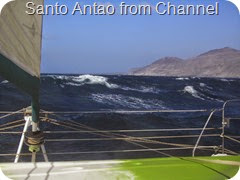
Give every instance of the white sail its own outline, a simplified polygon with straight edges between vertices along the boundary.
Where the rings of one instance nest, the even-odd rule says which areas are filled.
[[[16,0],[10,2],[5,5],[1,12],[0,17],[0,54],[5,57],[24,71],[30,75],[39,78],[40,76],[41,47],[42,33],[42,16],[37,14],[33,15],[28,15],[26,12],[26,4],[29,0]],[[35,5],[43,5],[43,0],[31,0]]]

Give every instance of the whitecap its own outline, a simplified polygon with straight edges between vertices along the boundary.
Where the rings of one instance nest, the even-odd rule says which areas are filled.
[[[200,86],[202,90],[210,90],[211,89],[212,91],[213,88],[204,83],[199,83]]]
[[[224,82],[228,82],[230,80],[224,79],[219,79]]]
[[[70,82],[66,82],[68,83],[65,83],[65,85],[74,86],[82,86],[82,84],[74,83]]]
[[[195,90],[193,86],[185,86],[183,91],[186,93],[188,93],[192,95],[192,96],[200,99],[205,100],[204,98],[200,97],[197,90]]]
[[[77,77],[73,77],[72,80],[73,81],[79,83],[81,84],[79,85],[90,84],[99,84],[104,85],[109,88],[118,88],[118,85],[107,82],[108,80],[108,78],[101,76],[96,76],[90,75],[86,74],[88,75],[81,75]]]
[[[220,79],[221,81],[226,82],[233,82],[235,80],[231,79],[225,79],[224,78]]]
[[[161,91],[153,87],[149,87],[141,86],[137,89],[138,88],[124,87],[119,87],[123,90],[128,91],[135,91],[145,93],[151,93],[158,94],[160,91],[161,93]]]
[[[195,90],[193,86],[185,86],[184,90],[183,91],[188,93],[192,95],[194,97],[198,98],[202,100],[207,100],[205,99],[221,102],[223,102],[221,99],[213,98],[205,95],[201,93],[196,90]],[[204,86],[208,88],[210,87],[206,86],[206,83]]]
[[[0,83],[1,84],[6,84],[10,82],[6,80],[5,80]]]
[[[189,80],[189,78],[185,77],[178,77],[180,78],[176,78],[176,80]]]
[[[68,79],[68,76],[62,75],[42,75],[42,77],[49,77],[55,80],[57,79],[61,80]]]
[[[102,76],[98,76],[90,75],[86,74],[88,75],[72,76],[58,76],[52,77],[56,79],[66,80],[65,85],[76,86],[82,86],[86,84],[91,84],[89,85],[96,84],[105,85],[107,87],[112,89],[114,88],[118,88],[119,86],[115,84],[111,83],[108,82],[108,78]]]
[[[121,95],[113,94],[92,94],[92,99],[97,102],[99,103],[106,104],[113,106],[115,105],[120,106],[136,109],[143,109],[141,108],[147,109],[158,108],[165,109],[165,107],[163,106],[161,101],[157,100],[152,100],[148,99],[144,100],[140,98],[133,97]]]

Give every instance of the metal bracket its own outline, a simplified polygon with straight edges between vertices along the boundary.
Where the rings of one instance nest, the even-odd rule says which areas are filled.
[[[24,114],[25,124],[22,134],[19,144],[17,152],[15,158],[14,163],[18,163],[21,153],[24,142],[25,137],[25,133],[27,132],[28,127],[32,125],[32,126],[36,126],[37,123],[34,123],[32,120],[32,112],[30,108],[27,108]],[[44,144],[43,144],[40,146],[42,151],[45,162],[49,162],[48,158]],[[35,156],[33,153],[33,158],[31,159],[35,159],[34,156]],[[36,127],[33,128],[36,129]]]

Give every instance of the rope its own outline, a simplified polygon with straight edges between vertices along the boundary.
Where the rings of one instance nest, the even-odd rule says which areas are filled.
[[[117,134],[110,134],[113,135],[123,137],[125,137],[124,141],[125,140],[127,140],[137,142],[149,143],[154,144],[161,144],[163,145],[178,146],[182,147],[187,146],[191,146],[187,144],[179,144],[173,143],[163,142],[159,141],[149,140],[142,138],[129,136]],[[73,126],[83,128],[83,127],[86,128],[90,129],[90,127],[88,127],[85,125],[83,125],[79,123],[69,120],[71,122],[76,124],[71,124]],[[70,123],[63,122],[66,124],[70,124]],[[91,130],[97,130],[92,128],[91,128]],[[98,133],[93,133],[98,135],[100,134]],[[48,119],[52,121],[54,119]],[[63,123],[62,121],[60,124]]]
[[[115,134],[113,134],[121,137],[125,137],[124,140],[126,141],[130,141],[146,143],[157,144],[168,145],[172,146],[176,146],[181,147],[189,146],[191,145],[185,144],[180,144],[172,143],[164,142],[149,140],[142,138],[136,137],[138,138],[124,135]],[[96,129],[95,132],[91,131],[88,131],[88,133],[91,133],[97,135],[95,134],[99,135],[99,133],[96,133]],[[74,129],[78,129],[76,128],[70,127],[65,125],[62,125],[62,126]],[[56,125],[60,125],[61,127],[61,123],[51,122]],[[83,127],[81,126],[80,126],[81,128]],[[68,122],[67,124],[69,124]],[[87,128],[89,128],[88,126]],[[101,133],[100,135],[102,135]]]
[[[173,146],[180,147],[191,147],[191,145],[185,144],[180,144],[164,142],[149,140],[142,138],[138,138],[124,135],[114,134],[110,134],[116,136],[127,137],[123,140],[133,144],[143,147],[147,149],[152,149],[148,147],[141,144],[135,142],[149,143],[154,144],[161,144]],[[79,123],[72,121],[74,124],[64,122],[58,123],[55,122],[57,121],[56,119],[53,123],[53,124],[57,124],[61,126],[61,123],[64,123],[63,127],[64,126],[69,128],[73,128],[68,126],[65,124],[70,124],[70,125],[79,127],[80,125],[81,129],[83,126],[88,129],[95,130],[96,132],[96,129],[89,127],[85,125],[83,125]],[[156,151],[154,151],[154,152],[166,155],[166,156],[173,157],[173,156],[162,152]],[[52,122],[52,120],[54,119],[48,119],[51,124]],[[100,135],[105,136],[107,135],[100,134]],[[74,129],[78,129],[76,128],[74,128]],[[97,133],[92,133],[95,134]],[[71,123],[71,120],[70,121]]]
[[[160,113],[158,112],[167,113],[171,113],[190,112],[207,112],[211,110],[205,109],[198,109],[196,110],[119,110],[113,111],[115,110],[98,111],[67,111],[63,112],[51,111],[46,111],[42,110],[41,113],[48,114],[93,114],[114,113]]]
[[[5,115],[1,116],[0,119],[2,119],[10,116],[16,114],[23,113],[23,112],[25,108],[22,109],[15,112],[11,112],[7,114],[6,113],[2,113],[7,115]]]
[[[18,120],[11,122],[3,124],[0,125],[0,127],[2,127],[13,124],[20,122],[24,122],[24,120],[22,119],[20,120]]]
[[[137,138],[135,137],[123,135],[118,134],[114,134],[114,135],[122,137],[125,137],[132,141],[139,142],[147,143],[156,144],[161,144],[173,146],[181,146],[179,147],[190,146],[187,144],[181,144],[171,143],[163,142],[152,140],[150,140],[142,138],[137,137]],[[76,124],[80,124],[81,126],[83,125],[74,121],[70,121]],[[86,126],[86,127],[90,128],[87,126]],[[83,126],[85,126],[84,124]]]
[[[8,132],[4,131],[6,132],[0,132],[0,134],[22,134],[22,132],[18,131],[6,131]]]
[[[181,146],[179,147],[190,146],[187,144],[182,144],[170,143],[157,141],[149,140],[142,138],[130,137],[123,139],[126,141],[131,141],[131,143],[133,143],[132,141],[147,143],[157,144],[161,144],[175,146]],[[78,128],[79,126],[79,124],[81,129],[83,125],[70,120],[69,121],[73,123],[75,124],[73,124],[64,122],[58,123],[55,120],[55,125],[61,125],[59,126],[69,127],[68,125],[77,127],[76,126],[76,123]],[[132,113],[140,112],[140,111],[114,111],[114,113],[122,112],[127,113]],[[81,112],[84,113],[100,113],[98,112],[94,112],[90,111],[92,112]],[[92,128],[91,131],[88,133],[93,133],[94,130]],[[172,112],[174,111],[172,110],[167,110],[167,112]],[[117,134],[117,136],[127,136],[125,135],[121,135]],[[72,113],[81,113],[79,112],[69,112]],[[76,128],[71,127],[69,128],[76,129],[78,129]],[[53,114],[53,112],[48,112],[51,114]],[[159,112],[161,111],[159,109],[157,112]],[[164,109],[162,112],[166,112]],[[54,119],[49,119],[48,117],[48,120],[52,120]],[[68,113],[66,112],[60,112],[63,113]],[[107,133],[110,133],[109,130]],[[179,112],[179,110],[176,111]],[[184,112],[186,112],[185,109]],[[100,112],[103,113],[103,111]],[[192,109],[191,112],[193,111]],[[182,111],[181,109],[180,111]],[[214,111],[216,111],[215,109]],[[150,112],[149,110],[148,112]],[[151,112],[153,112],[152,110]],[[89,128],[88,126],[87,128]],[[105,133],[107,132],[103,132]],[[94,134],[96,134],[95,132]],[[85,127],[86,129],[86,126]]]
[[[127,142],[138,146],[148,149],[150,148],[148,147],[135,142],[133,142],[129,140],[125,140]],[[161,151],[151,150],[159,154],[166,155],[164,156],[172,157],[172,156],[166,153],[160,152]],[[100,134],[100,135],[103,136],[107,137],[105,136],[110,137],[106,135],[110,134],[111,135],[110,133],[104,133]],[[84,126],[88,129],[90,129],[95,130],[92,128]],[[99,133],[92,133],[94,134],[98,134],[99,135]],[[112,137],[116,137],[114,136],[109,136]],[[64,126],[66,126],[65,124]]]
[[[240,138],[240,136],[230,136],[228,137],[236,138]]]
[[[156,144],[168,145],[172,146],[181,147],[190,146],[192,145],[186,144],[182,144],[172,143],[159,141],[153,140],[149,140],[145,138],[138,137],[126,136],[127,135],[114,134],[121,137],[125,137],[130,140],[132,141],[139,142],[147,143]],[[69,120],[71,121],[69,122],[72,122],[76,124],[80,124],[82,126],[86,126],[84,125],[83,125],[74,121]]]
[[[19,112],[11,111],[0,111],[0,114],[8,114],[12,113],[17,114],[23,114],[23,112]]]
[[[88,131],[84,130],[76,131],[45,131],[45,133],[67,133],[65,134],[72,133],[87,133],[92,132],[105,133],[110,132],[108,133],[117,132],[123,133],[134,132],[161,132],[178,131],[199,131],[203,129],[201,128],[180,128],[178,129],[149,129],[133,130],[104,130]],[[206,128],[205,131],[212,130],[219,130],[223,128]]]
[[[238,155],[240,153],[237,153],[226,148],[225,147],[225,152],[226,152],[233,155]]]
[[[121,140],[125,140],[129,138],[82,138],[80,139],[45,139],[46,143],[47,141],[50,142],[56,142],[73,141],[102,141]],[[134,137],[132,138],[137,138],[154,139],[165,139],[182,138],[192,138],[200,136],[198,135],[185,135],[181,136],[161,136],[145,137]],[[220,135],[218,134],[211,134],[207,135],[202,135],[205,137],[217,137]]]
[[[199,161],[211,163],[224,165],[239,166],[240,166],[240,162],[235,161],[221,160],[214,160],[202,159],[196,158],[193,160]]]
[[[21,124],[12,126],[3,128],[0,128],[0,131],[4,131],[5,130],[14,128],[19,127],[25,125],[25,123],[23,123]]]
[[[240,120],[240,117],[237,117],[233,118],[226,118],[224,119],[236,120]]]
[[[68,128],[75,130],[76,131],[46,131],[43,133],[88,133],[105,137],[106,138],[96,138],[74,139],[47,139],[46,141],[52,142],[53,141],[77,141],[113,140],[123,140],[131,144],[144,148],[144,149],[123,150],[105,151],[76,152],[64,152],[48,153],[49,155],[72,154],[104,153],[131,152],[145,152],[152,151],[166,156],[175,157],[171,155],[160,151],[175,150],[194,149],[192,145],[186,144],[181,144],[165,142],[153,140],[153,139],[176,138],[183,138],[198,137],[198,135],[166,136],[142,137],[129,136],[121,134],[116,134],[124,132],[126,133],[131,132],[159,132],[182,131],[199,131],[204,129],[200,128],[190,128],[168,129],[152,129],[130,130],[99,130],[77,122],[71,120],[65,121],[59,121],[55,119],[45,117],[41,117],[41,120],[56,125]],[[49,114],[57,116],[57,114],[88,114],[111,113],[148,113],[167,112],[171,113],[176,112],[176,113],[183,112],[181,113],[190,112],[206,112],[211,111],[206,109],[202,109],[198,110],[159,110],[127,111],[123,110],[117,111],[86,111],[64,112],[60,112],[40,111],[47,116]],[[160,144],[162,145],[177,146],[172,148],[151,148],[147,146],[138,143]],[[14,114],[22,114],[24,109],[14,112],[6,112],[0,111],[0,114],[7,114],[0,117],[0,119],[10,116]],[[200,146],[194,148],[205,150],[210,150],[208,148],[215,149],[217,146]],[[24,125],[24,124],[20,124],[4,128],[0,128],[0,131],[2,131]],[[25,120],[17,120],[17,121],[4,124],[0,125],[2,127],[14,124]],[[203,135],[202,136],[207,137],[220,136],[217,134],[211,134]],[[17,134],[22,132],[0,132],[4,134]],[[240,143],[240,141],[228,136],[223,136],[234,141]],[[203,130],[218,130],[223,128],[206,128]],[[216,111],[223,110],[221,109],[217,109],[212,111],[209,117]],[[0,154],[0,156],[15,155],[17,154]],[[234,152],[227,149],[225,150],[233,154],[238,154]],[[23,153],[22,155],[33,155],[30,153]]]
[[[143,152],[156,151],[160,151],[177,150],[181,150],[194,149],[191,147],[184,147],[184,148],[179,147],[177,148],[158,148],[140,149],[134,149],[122,150],[118,150],[100,151],[90,151],[72,152],[64,152],[46,153],[49,155],[66,155],[83,154],[94,154],[111,153],[119,153],[136,152]],[[207,150],[215,148],[215,146],[199,146],[198,148],[203,150]],[[14,156],[17,154],[13,153],[8,153],[10,154],[0,154],[0,156]],[[30,156],[33,154],[31,153],[21,153],[23,154],[18,154],[20,155],[26,156]],[[41,154],[46,154],[44,153],[38,153]],[[171,157],[173,157],[172,155]]]
[[[231,140],[240,144],[240,141],[234,138],[224,135],[225,138],[226,136],[226,138]]]

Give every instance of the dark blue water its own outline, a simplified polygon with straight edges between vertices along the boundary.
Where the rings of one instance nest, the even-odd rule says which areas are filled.
[[[47,75],[46,74],[41,76],[41,84],[40,97],[41,109],[49,111],[78,111],[123,110],[143,110],[186,109],[209,109],[222,108],[223,103],[227,100],[232,99],[240,99],[240,79],[208,78],[185,78],[163,77],[146,77],[115,75]],[[210,112],[199,112],[195,113],[148,113],[134,114],[124,113],[118,114],[114,113],[92,114],[69,114],[53,116],[51,117],[59,121],[73,120],[92,128],[103,130],[136,129],[188,128],[189,127],[202,127],[206,121]],[[48,152],[66,152],[115,150],[134,149],[140,149],[137,146],[123,141],[76,141],[72,142],[46,142],[46,147]],[[29,106],[30,102],[30,98],[6,81],[0,79],[0,111],[17,110]],[[116,153],[65,155],[54,155],[50,156],[51,160],[111,159],[149,157],[154,157],[160,155],[153,152],[139,153]],[[1,134],[0,146],[0,153],[15,153],[20,136]],[[85,133],[69,133],[67,134],[45,134],[46,139],[87,138],[98,138],[101,136]],[[139,132],[124,134],[132,136],[153,136],[174,135],[199,134],[201,131],[192,131],[188,132],[179,131],[175,132]],[[240,117],[240,103],[233,103],[227,107],[226,116]],[[234,135],[239,135],[239,125],[240,120],[231,121],[231,127],[226,129],[226,133]],[[202,138],[201,145],[221,145],[221,139],[217,137]],[[72,130],[65,127],[62,127],[48,123],[42,123],[41,127],[44,131],[51,130]],[[158,140],[169,142],[176,142],[184,144],[194,144],[197,138],[182,138],[176,140],[170,139],[164,140],[160,139]],[[221,126],[221,112],[214,115],[208,127],[213,127],[217,128]],[[174,150],[167,152],[172,155],[185,156],[191,155],[191,151],[187,150]],[[226,142],[227,147],[239,152],[238,144],[231,142]],[[159,146],[159,144],[144,144],[152,148],[169,147],[171,146]],[[197,155],[208,155],[213,153],[199,150]],[[1,161],[11,161],[14,157],[1,157]],[[15,120],[10,118],[0,122],[3,123]],[[208,134],[220,133],[220,130],[214,130]],[[23,128],[15,128],[14,131],[19,131]],[[23,152],[27,152],[26,146]],[[28,160],[26,157],[21,160]],[[5,141],[7,137],[10,141]]]

